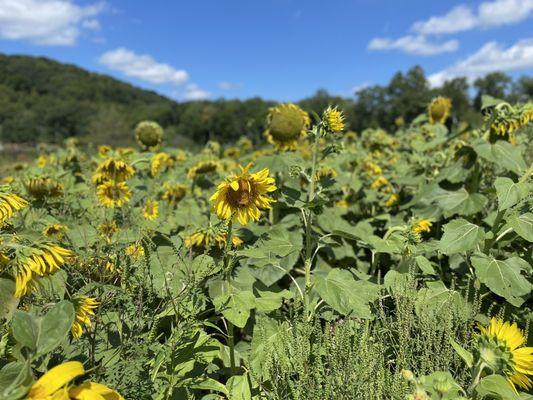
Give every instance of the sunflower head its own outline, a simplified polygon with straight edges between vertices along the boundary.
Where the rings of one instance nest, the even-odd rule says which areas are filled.
[[[206,250],[213,246],[215,246],[220,249],[225,248],[227,241],[227,227],[223,226],[216,227],[200,228],[185,236],[184,239],[184,243],[187,248],[195,248],[201,250]],[[235,248],[243,244],[243,240],[238,236],[237,232],[233,232],[232,237],[232,244]]]
[[[113,180],[108,180],[110,181],[106,181],[97,187],[97,195],[100,202],[103,206],[110,208],[119,208],[126,204],[131,199],[132,193],[125,182],[117,182]]]
[[[424,232],[429,233],[431,230],[432,223],[430,219],[422,219],[415,222],[412,227],[412,231],[418,234],[420,234]]]
[[[125,250],[126,255],[127,255],[136,261],[140,259],[145,256],[145,251],[143,246],[139,244],[133,244],[129,245]]]
[[[241,136],[237,142],[237,144],[238,148],[243,150],[244,151],[248,151],[252,149],[253,147],[253,143],[249,138],[245,136]]]
[[[74,305],[75,311],[75,319],[72,326],[71,331],[72,335],[77,338],[83,334],[83,327],[92,325],[91,324],[90,316],[94,316],[94,310],[98,307],[99,303],[96,299],[90,297],[84,296],[76,296],[72,301]]]
[[[242,225],[246,225],[250,219],[256,221],[260,218],[260,209],[268,209],[271,207],[270,203],[274,201],[270,196],[270,193],[276,190],[275,180],[269,176],[269,170],[266,168],[256,173],[250,173],[249,170],[251,163],[246,167],[240,166],[241,172],[228,178],[218,186],[217,190],[210,199],[213,203],[213,209],[220,219],[227,221],[238,220]]]
[[[398,203],[399,199],[399,195],[395,193],[394,193],[390,195],[385,204],[386,207],[391,207]]]
[[[371,185],[371,189],[372,189],[376,190],[388,185],[389,185],[389,181],[385,177],[381,175],[376,179],[374,181]]]
[[[111,242],[113,237],[119,230],[119,229],[115,221],[110,221],[112,222],[105,222],[99,225],[97,229],[101,237],[103,238],[109,243]]]
[[[187,192],[187,186],[180,184],[173,184],[166,182],[164,186],[165,191],[163,192],[162,199],[174,205],[180,202],[185,196]]]
[[[241,152],[239,148],[240,147],[233,146],[224,150],[224,157],[233,158],[237,158],[240,156]]]
[[[67,228],[65,225],[59,224],[49,224],[44,228],[43,232],[42,232],[44,236],[51,237],[61,238],[65,232],[66,232]]]
[[[27,201],[15,194],[10,192],[6,187],[0,187],[0,227],[2,227],[7,220],[13,216],[15,212],[24,208],[28,205]]]
[[[342,112],[337,109],[337,107],[328,107],[324,112],[322,117],[322,121],[327,131],[331,133],[339,133],[343,131],[345,126],[344,121],[344,116]]]
[[[220,165],[219,161],[213,160],[203,160],[205,161],[200,161],[194,165],[188,170],[187,177],[192,180],[196,179],[199,175],[216,172]]]
[[[110,146],[106,145],[100,145],[98,148],[98,154],[102,157],[107,157],[111,151],[112,149]]]
[[[63,191],[63,185],[59,182],[51,178],[43,177],[37,178],[32,178],[28,180],[25,184],[27,191],[35,198],[39,200],[52,198],[57,197],[61,195]]]
[[[267,117],[267,127],[266,134],[268,141],[276,146],[279,150],[285,150],[294,149],[299,139],[305,137],[310,124],[310,119],[308,114],[295,104],[290,103],[277,106],[269,109]]]
[[[138,143],[146,149],[152,149],[158,147],[162,143],[163,135],[163,128],[157,123],[153,121],[142,121],[136,126],[135,131],[135,135]]]
[[[170,155],[164,152],[162,152],[155,154],[152,158],[150,163],[150,167],[151,175],[154,177],[164,168],[172,166],[173,162],[173,160],[170,156]]]
[[[431,101],[428,107],[428,112],[429,120],[431,124],[439,123],[444,124],[449,116],[452,106],[451,100],[450,98],[438,96]]]
[[[154,220],[158,217],[159,211],[159,203],[153,199],[149,199],[146,203],[143,208],[143,214],[144,218],[150,221]]]
[[[117,182],[122,182],[126,180],[131,178],[135,173],[134,168],[130,166],[127,162],[119,158],[109,157],[104,160],[99,164],[93,177],[93,183],[97,184],[101,183],[106,180],[113,180]]]
[[[530,377],[533,373],[533,347],[524,347],[526,338],[522,330],[514,323],[512,324],[497,318],[492,318],[489,325],[486,327],[480,326],[480,333],[474,353],[475,358],[479,362],[483,362],[493,373],[502,375],[506,377],[513,387],[517,385],[527,390],[533,388],[533,382]]]

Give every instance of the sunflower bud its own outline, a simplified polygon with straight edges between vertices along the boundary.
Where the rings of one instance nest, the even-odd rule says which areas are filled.
[[[161,144],[163,136],[163,130],[161,126],[157,123],[152,121],[142,121],[136,126],[135,131],[136,138],[140,145],[144,146],[146,149],[150,149],[158,147]]]
[[[270,109],[267,118],[267,127],[266,134],[268,141],[276,146],[279,150],[285,150],[294,149],[298,140],[306,136],[306,132],[310,125],[310,119],[308,114],[295,104],[282,104]]]
[[[324,126],[328,132],[333,133],[338,133],[344,130],[345,125],[344,122],[344,117],[343,113],[336,108],[329,107],[324,111],[322,119]]]

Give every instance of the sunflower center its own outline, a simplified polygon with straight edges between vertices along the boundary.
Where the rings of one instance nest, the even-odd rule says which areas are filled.
[[[238,183],[240,187],[236,190],[230,188],[227,195],[228,201],[232,206],[237,207],[246,207],[251,204],[254,200],[255,196],[255,192],[253,184],[249,181],[244,179],[240,179]]]

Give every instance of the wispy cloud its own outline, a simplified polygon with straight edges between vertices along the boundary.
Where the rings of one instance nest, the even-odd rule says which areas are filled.
[[[463,75],[471,80],[495,71],[507,71],[524,70],[533,68],[533,38],[527,38],[519,41],[513,45],[507,48],[496,42],[491,42],[487,43],[476,52],[466,58],[443,70],[433,74],[428,77],[431,86],[440,86],[446,81]]]
[[[217,84],[217,85],[220,89],[225,90],[235,90],[240,89],[242,88],[242,84],[225,81],[222,81]]]
[[[433,16],[426,20],[415,22],[411,29],[415,32],[422,35],[439,34],[449,34],[479,28],[486,28],[517,23],[526,19],[533,13],[533,0],[495,0],[481,3],[476,9],[465,4],[456,6],[443,16]]]
[[[211,93],[210,92],[199,87],[198,85],[194,84],[189,84],[186,88],[183,98],[186,100],[190,101],[201,100],[207,99],[211,97]]]
[[[443,53],[456,51],[459,46],[459,42],[456,40],[451,40],[441,43],[428,41],[425,36],[417,35],[415,36],[409,35],[397,39],[383,38],[374,38],[369,42],[368,47],[371,50],[398,50],[409,54],[429,56]]]
[[[98,21],[95,17],[102,13],[106,8],[104,1],[84,6],[80,6],[69,0],[0,0],[0,38],[14,40],[25,40],[36,44],[47,45],[69,46],[75,44],[83,29],[94,29],[100,26]]]
[[[136,78],[154,84],[164,84],[181,85],[188,81],[188,75],[185,70],[177,69],[167,64],[155,61],[150,55],[144,54],[139,54],[122,47],[102,54],[99,59],[99,62],[112,70],[118,71],[129,77]]]

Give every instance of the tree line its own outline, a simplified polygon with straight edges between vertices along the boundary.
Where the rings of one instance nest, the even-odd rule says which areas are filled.
[[[50,59],[24,56],[9,56],[0,54],[0,142],[60,142],[65,138],[74,136],[93,143],[128,144],[133,140],[133,128],[139,121],[147,119],[157,121],[165,128],[167,142],[176,145],[192,145],[212,139],[227,143],[235,141],[243,135],[255,141],[261,141],[267,112],[274,103],[257,97],[244,100],[229,100],[223,99],[188,102],[177,102],[151,91],[143,90],[107,76],[89,72],[75,66],[59,63]],[[351,98],[330,95],[326,90],[319,90],[312,96],[297,102],[304,109],[318,113],[331,104],[339,106],[346,114],[348,128],[358,132],[369,127],[380,127],[392,131],[400,116],[407,122],[424,111],[429,101],[438,94],[452,98],[454,121],[465,121],[473,125],[479,124],[479,108],[482,94],[487,94],[514,102],[531,100],[533,96],[533,78],[525,76],[513,81],[507,74],[496,72],[475,80],[471,86],[466,78],[454,78],[438,88],[431,88],[421,67],[416,66],[405,72],[397,72],[387,85],[373,85],[360,90]]]

